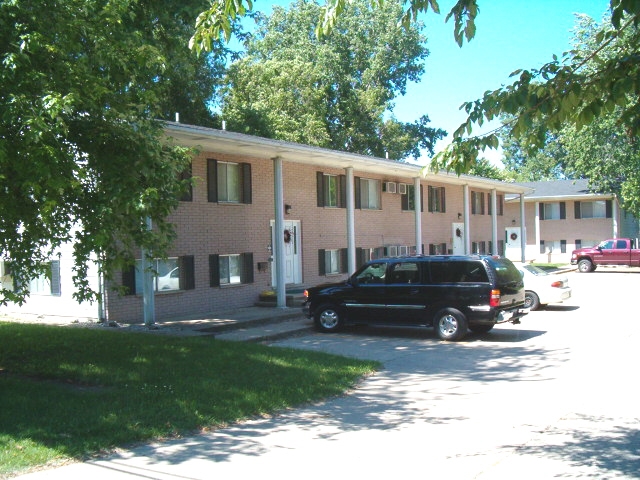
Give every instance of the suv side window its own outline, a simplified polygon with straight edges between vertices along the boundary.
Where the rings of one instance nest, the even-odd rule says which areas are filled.
[[[431,277],[433,283],[467,283],[488,282],[489,280],[484,265],[479,261],[446,261],[440,262],[436,261],[429,263],[430,267]]]
[[[386,263],[373,263],[366,266],[357,276],[358,284],[384,284],[385,282]]]
[[[387,283],[392,284],[414,284],[420,282],[420,278],[418,266],[417,262],[404,262],[400,263],[396,263],[389,266]]]

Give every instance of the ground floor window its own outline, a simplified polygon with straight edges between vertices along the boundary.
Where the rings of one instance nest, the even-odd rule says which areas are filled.
[[[226,286],[253,283],[254,279],[253,270],[253,254],[249,252],[245,253],[233,254],[222,254],[224,255],[214,254],[209,256],[210,272],[210,286],[214,287],[219,286]]]

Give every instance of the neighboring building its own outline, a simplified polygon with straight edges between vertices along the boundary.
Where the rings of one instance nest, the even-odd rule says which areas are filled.
[[[363,262],[373,258],[417,253],[432,254],[455,253],[505,253],[505,231],[512,226],[512,215],[505,212],[505,196],[521,196],[531,191],[527,187],[476,177],[444,173],[423,175],[422,167],[416,165],[201,127],[169,122],[166,126],[166,135],[172,142],[197,149],[190,171],[195,183],[191,193],[170,217],[178,234],[168,259],[155,261],[156,276],[152,281],[155,294],[143,301],[141,269],[123,272],[120,285],[128,286],[130,295],[119,296],[106,284],[102,318],[125,322],[141,322],[151,314],[156,320],[209,314],[234,308],[253,305],[264,290],[276,289],[278,306],[284,306],[285,290],[344,278]],[[71,280],[67,277],[60,280],[62,291],[68,290]],[[28,312],[37,298],[32,297],[20,311]],[[71,260],[60,257],[60,270]],[[50,305],[48,312],[63,311]],[[98,307],[93,305],[94,317],[98,317]],[[521,224],[525,219],[515,216]]]
[[[588,180],[558,180],[522,183],[517,184],[534,191],[524,196],[524,211],[526,239],[525,260],[551,263],[570,262],[572,249],[598,244],[603,239],[620,237],[635,238],[639,237],[639,224],[637,219],[621,209],[616,194],[594,194],[588,188]],[[507,256],[518,259],[521,252],[510,249],[513,243],[520,245],[521,224],[521,207],[519,198],[508,197],[505,206],[505,215],[512,224],[507,230],[506,243]]]

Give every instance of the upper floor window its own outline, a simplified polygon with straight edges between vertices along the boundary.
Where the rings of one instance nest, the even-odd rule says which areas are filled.
[[[504,195],[500,194],[496,194],[496,210],[497,210],[496,214],[501,216],[502,214],[503,216],[504,206]],[[492,215],[492,204],[493,204],[491,195],[488,195],[488,209],[487,211],[489,215]]]
[[[471,191],[471,214],[478,214],[485,215],[485,192],[479,192]]]
[[[446,211],[445,202],[445,187],[438,187],[428,186],[428,212],[438,212],[443,213]]]
[[[612,218],[612,204],[611,200],[600,200],[598,201],[587,201],[575,202],[575,219],[588,218]]]
[[[566,206],[565,202],[551,202],[547,203],[539,203],[539,214],[540,220],[555,220],[566,219]]]
[[[381,190],[380,181],[371,179],[357,178],[356,181],[356,190],[355,194],[356,208],[367,209],[381,209]]]
[[[251,178],[251,164],[243,163],[224,162],[209,158],[207,166],[208,186],[208,202],[231,203],[252,203]]]
[[[342,175],[325,174],[322,172],[317,172],[317,205],[320,207],[337,207],[344,208],[346,205],[346,177]]]
[[[415,185],[411,184],[406,184],[406,193],[401,195],[401,209],[404,211],[415,211]],[[422,196],[423,189],[421,184],[420,186],[420,201],[421,203],[420,208],[423,212],[423,194]]]

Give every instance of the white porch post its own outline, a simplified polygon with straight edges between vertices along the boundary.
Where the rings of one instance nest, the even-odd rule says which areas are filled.
[[[497,222],[497,192],[496,188],[491,190],[492,220],[492,250],[490,253],[493,255],[497,255],[498,251],[498,247],[497,245],[498,241]]]
[[[346,167],[346,193],[347,237],[347,250],[348,274],[351,275],[355,272],[356,268],[355,226],[354,214],[355,208],[355,200],[354,177],[353,167]]]
[[[422,254],[422,230],[421,217],[422,219],[421,210],[421,202],[420,181],[420,177],[414,177],[414,185],[415,225],[415,232],[416,254]]]
[[[534,252],[536,252],[536,257],[540,247],[540,243],[542,239],[541,237],[540,210],[540,202],[535,202],[535,210],[534,214],[535,216],[534,229],[535,243],[534,248],[535,246]],[[523,226],[523,230],[522,234],[524,234],[524,224]]]
[[[469,186],[465,184],[463,187],[463,199],[464,207],[463,205],[464,219],[464,254],[469,254],[471,251],[470,231],[469,225],[470,211]]]
[[[525,264],[526,258],[526,239],[525,214],[525,209],[524,194],[520,193],[520,213],[521,233],[520,237],[521,241],[521,262]]]
[[[275,216],[274,248],[275,262],[274,262],[276,285],[276,306],[282,308],[286,307],[285,263],[284,252],[284,212],[282,158],[278,156],[273,158],[274,166],[274,218]]]
[[[155,274],[150,270],[151,265],[145,249],[141,249],[141,265],[143,280],[142,284],[143,290],[143,318],[145,325],[150,326],[155,324],[155,313],[154,280]],[[146,222],[147,230],[151,230],[152,226],[151,218],[147,217]]]
[[[612,199],[612,218],[613,238],[618,238],[618,209],[617,198],[615,195]]]

